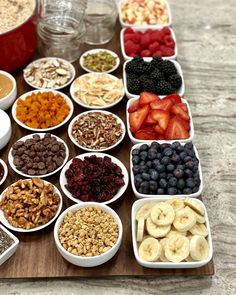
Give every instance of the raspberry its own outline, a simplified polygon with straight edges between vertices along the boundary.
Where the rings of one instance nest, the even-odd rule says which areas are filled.
[[[171,48],[174,49],[175,45],[175,43],[173,39],[169,34],[168,36],[164,36],[164,43],[166,46]]]
[[[151,52],[152,53],[153,53],[159,50],[160,49],[160,45],[156,40],[155,42],[149,45],[149,47],[148,47]]]
[[[141,47],[144,49],[144,48],[148,48],[149,45],[151,40],[150,39],[150,34],[146,34],[142,36],[140,42]]]
[[[151,42],[155,42],[156,41],[160,43],[161,42],[162,42],[163,37],[163,33],[160,31],[154,31],[151,35]]]
[[[163,34],[166,35],[171,35],[171,32],[169,28],[168,27],[164,27],[162,30]]]
[[[124,42],[128,41],[133,39],[133,35],[135,34],[125,34],[124,37]]]
[[[135,32],[132,36],[132,41],[135,43],[139,43],[141,39],[141,36],[139,32]]]
[[[137,53],[139,49],[139,46],[136,44],[132,42],[134,41],[129,40],[124,43],[125,50],[128,55],[133,53]]]
[[[162,56],[162,52],[159,50],[153,53],[153,57],[156,56],[160,56],[161,57]]]
[[[142,50],[140,54],[142,58],[143,57],[150,57],[151,55],[151,51],[146,49],[147,50]]]
[[[129,27],[130,28],[126,28],[124,32],[124,34],[133,34],[134,33],[133,29]]]
[[[172,56],[174,55],[174,50],[171,48],[163,46],[161,49],[162,55],[163,57]]]

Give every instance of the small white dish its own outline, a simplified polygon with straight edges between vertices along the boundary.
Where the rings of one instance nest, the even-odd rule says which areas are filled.
[[[48,177],[56,173],[62,169],[62,168],[68,160],[69,156],[69,150],[65,142],[60,138],[54,135],[51,136],[56,138],[58,142],[64,143],[66,155],[62,165],[53,171],[49,173],[42,175],[34,175],[34,177],[38,177],[43,178]],[[14,157],[12,156],[12,152],[13,148],[11,147],[8,154],[8,161],[12,169],[17,173],[22,176],[29,178],[33,177],[32,176],[24,173],[22,171],[18,170],[14,164]],[[18,141],[25,141],[28,139],[34,138],[33,137],[33,135],[39,135],[41,139],[42,137],[43,139],[46,134],[47,133],[36,133],[28,135],[27,135],[17,140]]]
[[[167,26],[171,26],[172,24],[172,16],[169,3],[167,2],[169,1],[165,1],[166,5],[167,14],[169,18],[169,21],[167,23],[163,24],[157,24],[159,23],[152,25],[145,24],[141,25],[129,24],[125,22],[124,21],[122,17],[121,7],[122,3],[122,0],[120,0],[118,4],[119,20],[122,27],[137,27],[142,28],[140,27],[153,29],[162,27]]]
[[[2,209],[0,209],[0,220],[3,225],[9,229],[14,231],[17,232],[25,233],[34,232],[38,231],[44,228],[49,226],[50,224],[54,222],[60,213],[62,208],[63,202],[62,196],[60,192],[57,187],[53,185],[54,189],[54,193],[56,193],[59,195],[60,201],[57,211],[53,218],[48,221],[47,223],[31,229],[26,229],[12,226],[5,217]],[[0,197],[0,201],[2,201],[3,195],[8,189],[7,187],[1,194]],[[45,185],[46,184],[50,184],[50,182],[44,180]],[[27,181],[30,179],[24,179],[24,181],[27,180]],[[14,185],[13,183],[12,185]]]
[[[133,167],[132,158],[132,151],[137,148],[140,148],[141,145],[145,143],[144,142],[142,143],[140,143],[133,146],[130,152],[130,173],[131,185],[136,198],[149,198],[147,199],[154,198],[159,199],[167,197],[170,198],[175,198],[178,196],[183,196],[178,194],[176,195],[167,195],[169,194],[162,195],[142,194],[138,192],[135,186],[134,179]],[[199,188],[199,190],[195,193],[189,194],[188,197],[192,198],[196,198],[201,195],[201,194],[203,190],[203,178],[200,160],[198,152],[195,146],[194,147],[195,154],[199,162],[198,167],[200,180],[201,182]],[[162,141],[161,144],[166,143],[172,143],[167,141]],[[146,143],[149,147],[151,144],[151,142],[148,142]],[[181,146],[186,144],[180,141]]]
[[[196,199],[194,200],[200,204],[204,209],[205,213],[205,223],[208,231],[208,235],[207,239],[209,246],[209,254],[207,258],[203,260],[199,261],[187,262],[181,262],[177,263],[171,262],[151,262],[145,261],[139,257],[138,251],[138,247],[136,239],[137,225],[137,223],[135,217],[137,212],[144,204],[165,201],[166,201],[172,198],[168,197],[162,197],[160,198],[156,198],[144,199],[138,200],[133,203],[131,216],[132,238],[133,248],[135,257],[138,263],[144,267],[151,268],[164,268],[168,269],[171,268],[175,269],[184,268],[196,268],[200,267],[209,263],[212,258],[213,254],[213,250],[211,234],[209,220],[206,208],[202,201],[198,200],[200,199]],[[189,196],[184,196],[180,195],[182,196],[177,197],[183,199]]]
[[[3,226],[0,223],[0,229],[3,231],[14,241],[12,245],[6,250],[1,254],[0,255],[0,266],[13,255],[16,251],[18,247],[19,243],[19,239],[9,231]]]
[[[74,106],[71,100],[68,96],[61,92],[54,90],[48,89],[45,89],[41,90],[34,90],[26,93],[19,97],[15,102],[12,107],[12,115],[17,124],[26,129],[36,132],[47,132],[55,129],[60,127],[66,123],[67,122],[68,122],[72,115],[74,110]],[[19,99],[25,100],[26,98],[34,93],[34,94],[39,93],[44,93],[46,92],[51,92],[55,95],[58,94],[62,96],[65,100],[70,109],[70,111],[66,118],[59,124],[49,128],[41,128],[43,129],[32,128],[28,126],[16,118],[16,109],[17,103]]]
[[[126,132],[125,125],[121,119],[116,115],[110,112],[102,110],[95,110],[93,111],[88,111],[81,113],[75,117],[73,119],[70,123],[68,127],[68,135],[71,141],[78,147],[84,150],[91,152],[103,152],[111,149],[115,147],[120,144],[123,140]],[[123,131],[121,136],[119,140],[114,144],[106,148],[100,149],[91,149],[87,147],[81,145],[77,142],[72,134],[72,127],[75,122],[80,120],[81,116],[88,114],[90,113],[99,113],[108,115],[112,115],[121,126],[121,127]]]
[[[1,159],[0,160],[0,166],[1,164],[4,170],[4,174],[3,177],[0,181],[0,186],[3,184],[7,177],[8,173],[8,168],[5,162]]]
[[[0,108],[1,110],[5,110],[9,108],[12,105],[16,98],[17,94],[17,86],[15,78],[10,74],[7,72],[0,70],[0,74],[5,76],[11,80],[13,86],[10,92],[4,97],[0,99]]]
[[[152,140],[146,140],[136,139],[133,135],[130,129],[129,116],[128,108],[133,104],[132,103],[138,99],[140,98],[138,97],[132,97],[134,98],[130,98],[127,102],[126,113],[127,131],[129,137],[133,144],[144,143],[148,143],[154,141]],[[188,103],[185,99],[182,98],[182,102],[187,104],[189,117],[190,117],[190,129],[189,134],[190,134],[189,138],[185,139],[177,140],[179,139],[173,140],[155,140],[158,141],[159,143],[163,143],[166,142],[171,143],[176,141],[181,142],[188,142],[193,140],[194,134],[194,129],[193,120],[189,104]],[[162,99],[166,96],[158,96]]]
[[[107,201],[98,203],[99,204],[109,204],[117,200],[123,195],[127,188],[129,181],[128,171],[127,170],[123,163],[118,159],[108,154],[102,153],[90,152],[92,153],[87,153],[74,157],[78,158],[82,160],[86,157],[89,157],[95,155],[95,156],[104,158],[106,156],[110,158],[111,158],[112,162],[118,165],[121,169],[124,176],[124,185],[122,186],[114,197]],[[60,186],[63,192],[68,198],[74,202],[79,204],[84,202],[79,199],[75,198],[66,188],[65,185],[67,184],[67,180],[65,174],[71,164],[73,159],[71,159],[63,168],[61,172],[59,182],[60,182]]]
[[[7,144],[9,141],[11,137],[12,131],[11,121],[10,118],[6,112],[0,109],[0,120],[1,124],[0,133],[0,150],[4,148]]]
[[[98,110],[103,109],[107,109],[112,107],[119,103],[123,98],[125,94],[124,87],[123,85],[123,87],[121,96],[116,100],[113,102],[112,103],[101,106],[95,105],[87,105],[77,98],[75,91],[74,86],[77,80],[83,77],[90,75],[99,75],[104,74],[102,75],[107,75],[114,80],[122,80],[110,74],[102,73],[96,73],[92,72],[94,73],[88,73],[80,76],[74,80],[70,87],[70,94],[73,100],[79,105],[85,108],[89,109]]]
[[[122,239],[123,233],[123,228],[122,223],[117,213],[112,209],[106,205],[93,202],[88,202],[84,203],[76,204],[68,208],[59,216],[57,221],[54,227],[54,240],[57,248],[59,252],[62,256],[65,259],[69,262],[77,266],[84,267],[92,267],[97,266],[103,264],[112,258],[116,254],[120,247]],[[58,233],[60,226],[63,221],[65,216],[70,212],[75,212],[81,209],[87,207],[98,207],[103,211],[109,214],[113,217],[116,222],[118,226],[118,238],[116,242],[112,248],[106,252],[102,254],[96,256],[90,257],[85,257],[72,254],[65,249],[62,245],[58,237]]]
[[[56,57],[45,57],[33,61],[32,63],[28,64],[26,68],[23,71],[23,77],[26,83],[33,88],[38,89],[51,89],[58,90],[66,87],[67,86],[74,80],[76,73],[74,66],[68,61],[64,59]],[[56,60],[61,62],[67,66],[68,66],[70,73],[70,77],[68,81],[64,84],[60,86],[56,87],[50,87],[52,88],[44,87],[40,87],[35,85],[27,79],[27,78],[24,71],[31,67],[36,63],[38,63],[47,61],[50,60]]]
[[[120,33],[120,38],[121,50],[123,57],[126,60],[130,60],[134,58],[132,57],[127,55],[125,51],[124,40],[124,33],[126,29],[127,28],[123,28]],[[175,54],[171,56],[165,57],[161,57],[164,59],[168,60],[176,59],[178,54],[177,43],[175,34],[172,28],[169,28],[171,32],[171,35],[173,39],[175,42],[175,46],[174,50]],[[147,31],[147,28],[142,28],[132,27],[132,28],[134,32],[139,31],[143,32]],[[150,57],[144,57],[143,59],[146,61],[151,61],[152,59],[151,55]],[[154,29],[156,30],[160,30],[161,28],[159,29]]]
[[[80,66],[87,72],[91,73],[94,72],[98,73],[100,71],[94,71],[90,69],[85,66],[84,65],[84,60],[87,55],[96,54],[100,52],[105,52],[113,56],[116,60],[116,64],[110,70],[102,72],[105,73],[110,73],[114,71],[119,67],[120,63],[120,59],[117,54],[113,51],[105,49],[93,49],[85,52],[81,55],[79,62],[80,62]]]
[[[177,61],[173,60],[171,60],[172,64],[173,62],[175,66],[179,75],[181,76],[182,80],[182,84],[180,88],[176,93],[180,95],[180,96],[184,96],[183,95],[185,91],[185,87],[183,75],[182,70],[180,65]],[[125,68],[127,63],[131,61],[129,60],[128,60],[124,63],[123,68],[123,81],[124,83],[125,93],[128,99],[132,98],[133,97],[137,97],[140,95],[136,95],[129,92],[127,86],[127,78]],[[144,61],[151,61],[152,59],[153,58],[148,58]],[[148,59],[150,60],[147,60]]]

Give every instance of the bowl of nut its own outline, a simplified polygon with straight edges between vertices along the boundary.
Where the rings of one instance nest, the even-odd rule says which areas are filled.
[[[80,148],[89,151],[97,152],[102,151],[106,151],[113,148],[119,144],[124,138],[125,134],[125,126],[122,120],[116,115],[112,113],[107,111],[100,110],[98,111],[90,111],[84,112],[76,116],[70,123],[68,129],[68,133],[69,137],[74,144]]]
[[[127,188],[129,180],[127,169],[121,161],[110,155],[103,153],[85,153],[70,160],[63,168],[60,175],[60,185],[62,190],[67,197],[76,203],[87,202],[96,202],[105,204],[109,204],[119,199],[123,195]]]
[[[16,142],[13,145],[9,152],[8,157],[8,161],[12,169],[17,173],[25,177],[32,177],[32,176],[44,178],[52,175],[59,171],[64,165],[67,161],[69,156],[69,151],[67,146],[65,142],[60,138],[56,136],[49,133],[38,133],[25,136],[21,138]]]
[[[40,89],[45,89],[45,88],[58,90],[63,88],[69,85],[73,80],[75,76],[75,69],[71,63],[64,59],[59,58],[55,57],[45,57],[47,58],[42,58],[34,61],[27,66],[23,71],[23,75],[25,82],[33,88]]]
[[[18,232],[31,232],[38,231],[50,225],[58,216],[62,208],[63,200],[60,191],[52,184],[39,178],[34,177],[30,179],[19,180],[4,190],[0,196],[0,220],[2,224],[11,230]]]
[[[92,267],[100,265],[111,259],[117,252],[121,244],[123,232],[123,227],[120,219],[116,212],[106,205],[93,202],[76,204],[66,209],[59,217],[54,228],[54,239],[58,250],[64,259],[75,265],[83,267]]]

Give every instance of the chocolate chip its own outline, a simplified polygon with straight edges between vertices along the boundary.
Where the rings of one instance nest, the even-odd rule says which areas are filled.
[[[51,150],[54,152],[58,152],[60,148],[59,149],[59,145],[55,144],[53,145]]]
[[[28,172],[29,175],[35,175],[35,170],[33,169],[29,169]]]
[[[43,162],[39,162],[41,163],[38,163],[38,168],[41,170],[45,168],[45,164]]]

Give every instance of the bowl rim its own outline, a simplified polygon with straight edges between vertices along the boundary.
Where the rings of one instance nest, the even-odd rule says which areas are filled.
[[[57,140],[58,141],[64,144],[65,148],[66,155],[62,165],[58,167],[58,168],[51,172],[43,175],[31,175],[24,173],[17,169],[13,162],[13,158],[12,153],[13,148],[11,147],[8,153],[8,162],[11,168],[17,173],[22,176],[29,178],[34,177],[45,178],[50,176],[56,173],[61,170],[68,160],[69,156],[69,150],[67,145],[65,141],[61,138],[53,134],[51,134],[51,136],[56,138]],[[41,139],[42,138],[47,134],[50,134],[48,133],[32,133],[18,139],[14,144],[19,141],[21,140],[26,141],[26,140],[31,138],[35,135],[39,135]]]
[[[182,102],[187,104],[188,109],[188,113],[190,117],[190,134],[189,138],[185,139],[166,140],[146,140],[136,139],[133,135],[130,129],[129,116],[128,108],[130,107],[131,103],[139,99],[139,96],[134,96],[127,101],[126,110],[126,116],[127,132],[129,137],[133,144],[144,143],[148,143],[153,141],[157,141],[159,143],[167,143],[165,142],[172,143],[178,141],[176,142],[181,142],[186,143],[193,140],[195,132],[194,129],[193,118],[191,112],[190,106],[187,100],[182,97],[181,96],[181,100]],[[158,96],[161,98],[159,99],[164,99],[167,95],[163,96]]]
[[[209,254],[207,258],[203,260],[190,262],[181,262],[177,263],[173,262],[149,262],[144,260],[139,257],[138,252],[138,248],[136,240],[136,227],[137,227],[135,219],[135,215],[138,209],[143,205],[147,203],[155,202],[159,202],[166,201],[172,199],[172,198],[168,196],[164,196],[159,199],[158,198],[140,199],[135,201],[132,206],[131,213],[132,240],[134,254],[136,259],[138,263],[145,267],[158,268],[196,268],[206,264],[212,259],[213,253],[213,247],[209,219],[206,207],[202,201],[198,199],[195,199],[203,208],[205,212],[205,224],[208,230],[208,236],[207,238],[209,246]],[[185,198],[189,197],[189,195],[178,195],[174,198],[186,199]]]
[[[0,209],[0,220],[3,225],[9,229],[14,231],[16,232],[25,233],[29,233],[39,231],[47,227],[55,221],[59,215],[62,209],[63,203],[63,199],[61,194],[58,188],[50,182],[43,180],[44,183],[53,185],[54,191],[55,194],[56,192],[59,196],[60,201],[58,207],[56,214],[46,223],[37,227],[30,229],[18,228],[11,225],[7,220],[4,215],[4,213],[2,209]],[[16,184],[16,182],[14,182],[5,189],[0,195],[0,200],[2,200],[3,194],[7,191],[9,187]],[[23,181],[28,181],[33,179],[30,178],[26,178],[28,179],[23,179]]]
[[[133,191],[137,199],[143,198],[148,199],[153,198],[160,199],[166,197],[175,198],[178,196],[183,196],[179,194],[174,195],[164,194],[166,195],[143,194],[139,193],[136,189],[134,182],[134,174],[132,170],[133,166],[132,159],[132,152],[135,148],[139,148],[144,142],[142,143],[136,144],[131,148],[130,155],[130,180]],[[198,152],[195,145],[194,146],[194,151],[197,158],[199,162],[198,165],[199,175],[201,182],[199,188],[199,190],[195,193],[194,193],[187,195],[191,198],[196,198],[201,195],[203,188],[203,177],[202,173],[201,164]],[[152,142],[155,142],[155,140],[153,141],[147,142],[144,143],[146,144],[150,146]],[[170,144],[171,143],[167,141],[163,141],[159,144],[162,144],[166,143]],[[185,145],[187,143],[179,141],[181,145]]]
[[[12,89],[11,90],[7,95],[0,99],[0,105],[1,103],[2,102],[6,102],[9,98],[9,97],[13,95],[17,88],[16,80],[15,79],[10,73],[3,70],[0,70],[0,74],[1,74],[7,77],[12,81],[13,85]]]
[[[82,149],[89,152],[104,152],[116,147],[117,146],[122,142],[125,136],[126,132],[126,128],[124,123],[122,119],[117,115],[111,112],[104,110],[88,110],[90,111],[86,111],[79,114],[72,119],[68,127],[67,132],[70,139],[73,143],[73,144]],[[83,146],[78,143],[74,138],[71,133],[72,129],[72,124],[73,126],[74,122],[78,120],[82,115],[88,114],[91,113],[101,113],[109,115],[111,115],[116,119],[117,123],[120,123],[123,130],[122,134],[119,140],[114,144],[106,148],[102,149],[91,149]]]
[[[13,234],[4,226],[1,223],[0,225],[0,229],[6,233],[14,242],[14,243],[1,254],[0,255],[0,264],[1,262],[1,261],[4,257],[8,255],[8,253],[12,251],[16,246],[16,249],[19,243],[19,239]],[[14,253],[13,251],[12,255]]]
[[[120,63],[120,59],[117,53],[111,50],[103,48],[94,48],[96,49],[91,49],[84,52],[80,57],[79,61],[80,65],[83,69],[85,71],[89,73],[106,73],[108,74],[114,71],[119,67]],[[101,72],[97,72],[89,69],[83,65],[83,61],[85,56],[89,54],[91,54],[99,52],[100,51],[104,51],[111,54],[112,56],[116,58],[116,65],[114,67],[107,71]]]
[[[119,78],[113,75],[108,73],[97,72],[93,72],[91,73],[86,73],[77,77],[73,82],[70,87],[70,94],[75,103],[87,109],[96,110],[104,110],[112,107],[119,103],[124,97],[125,95],[125,91],[124,82],[122,78]],[[113,103],[105,105],[106,106],[94,106],[92,105],[90,106],[83,103],[75,96],[74,85],[75,82],[82,77],[87,76],[89,75],[107,75],[114,80],[121,80],[122,82],[123,87],[121,96],[115,101]]]
[[[0,163],[3,167],[4,171],[4,173],[3,177],[0,182],[0,186],[3,184],[6,179],[8,175],[8,168],[4,160],[0,158]]]
[[[62,89],[66,87],[74,80],[76,73],[75,67],[74,67],[72,63],[71,64],[68,60],[58,57],[45,57],[41,58],[34,60],[27,65],[23,70],[23,77],[25,82],[31,87],[37,90],[46,90],[44,89],[58,90]],[[36,86],[30,82],[29,82],[25,76],[25,71],[27,68],[35,63],[40,62],[45,60],[58,60],[68,65],[69,66],[70,74],[71,77],[70,78],[65,84],[58,87],[47,88]]]
[[[122,222],[118,214],[111,208],[105,204],[101,203],[91,202],[85,202],[87,203],[83,203],[75,204],[69,207],[60,214],[54,226],[54,240],[56,244],[59,248],[65,255],[75,259],[77,259],[85,261],[91,261],[99,259],[103,257],[105,257],[116,248],[119,247],[123,234],[123,227]],[[58,230],[60,226],[64,219],[65,215],[69,212],[75,212],[79,210],[80,209],[87,207],[97,207],[95,206],[99,207],[99,208],[112,216],[117,224],[118,228],[118,237],[116,243],[106,252],[99,255],[94,256],[90,257],[85,257],[73,254],[67,251],[61,244],[58,237]]]
[[[62,126],[69,121],[74,111],[74,107],[73,103],[69,97],[67,95],[60,91],[52,89],[34,89],[23,94],[16,99],[12,107],[12,112],[11,110],[12,116],[13,118],[18,125],[28,130],[35,132],[47,132],[58,128]],[[65,100],[67,104],[70,108],[70,111],[66,118],[60,123],[52,127],[40,129],[34,128],[32,128],[26,125],[16,118],[16,106],[19,99],[25,100],[27,96],[28,96],[34,93],[43,93],[45,92],[53,92],[54,95],[57,94],[61,95]]]
[[[76,156],[71,159],[64,166],[61,171],[59,179],[60,186],[63,192],[66,196],[68,198],[74,202],[78,204],[88,203],[89,202],[84,202],[79,199],[74,198],[72,195],[65,187],[66,182],[67,183],[65,175],[66,170],[68,170],[68,169],[71,164],[73,159],[75,158],[84,159],[84,157],[88,157],[94,155],[98,157],[103,157],[107,156],[107,157],[111,158],[112,162],[118,165],[122,170],[122,172],[124,176],[124,184],[119,190],[114,197],[109,200],[104,202],[93,202],[97,204],[102,204],[106,205],[114,202],[120,198],[125,192],[128,186],[129,182],[129,175],[127,169],[123,163],[117,158],[109,154],[104,153],[100,152],[87,152],[89,153],[84,153]]]

